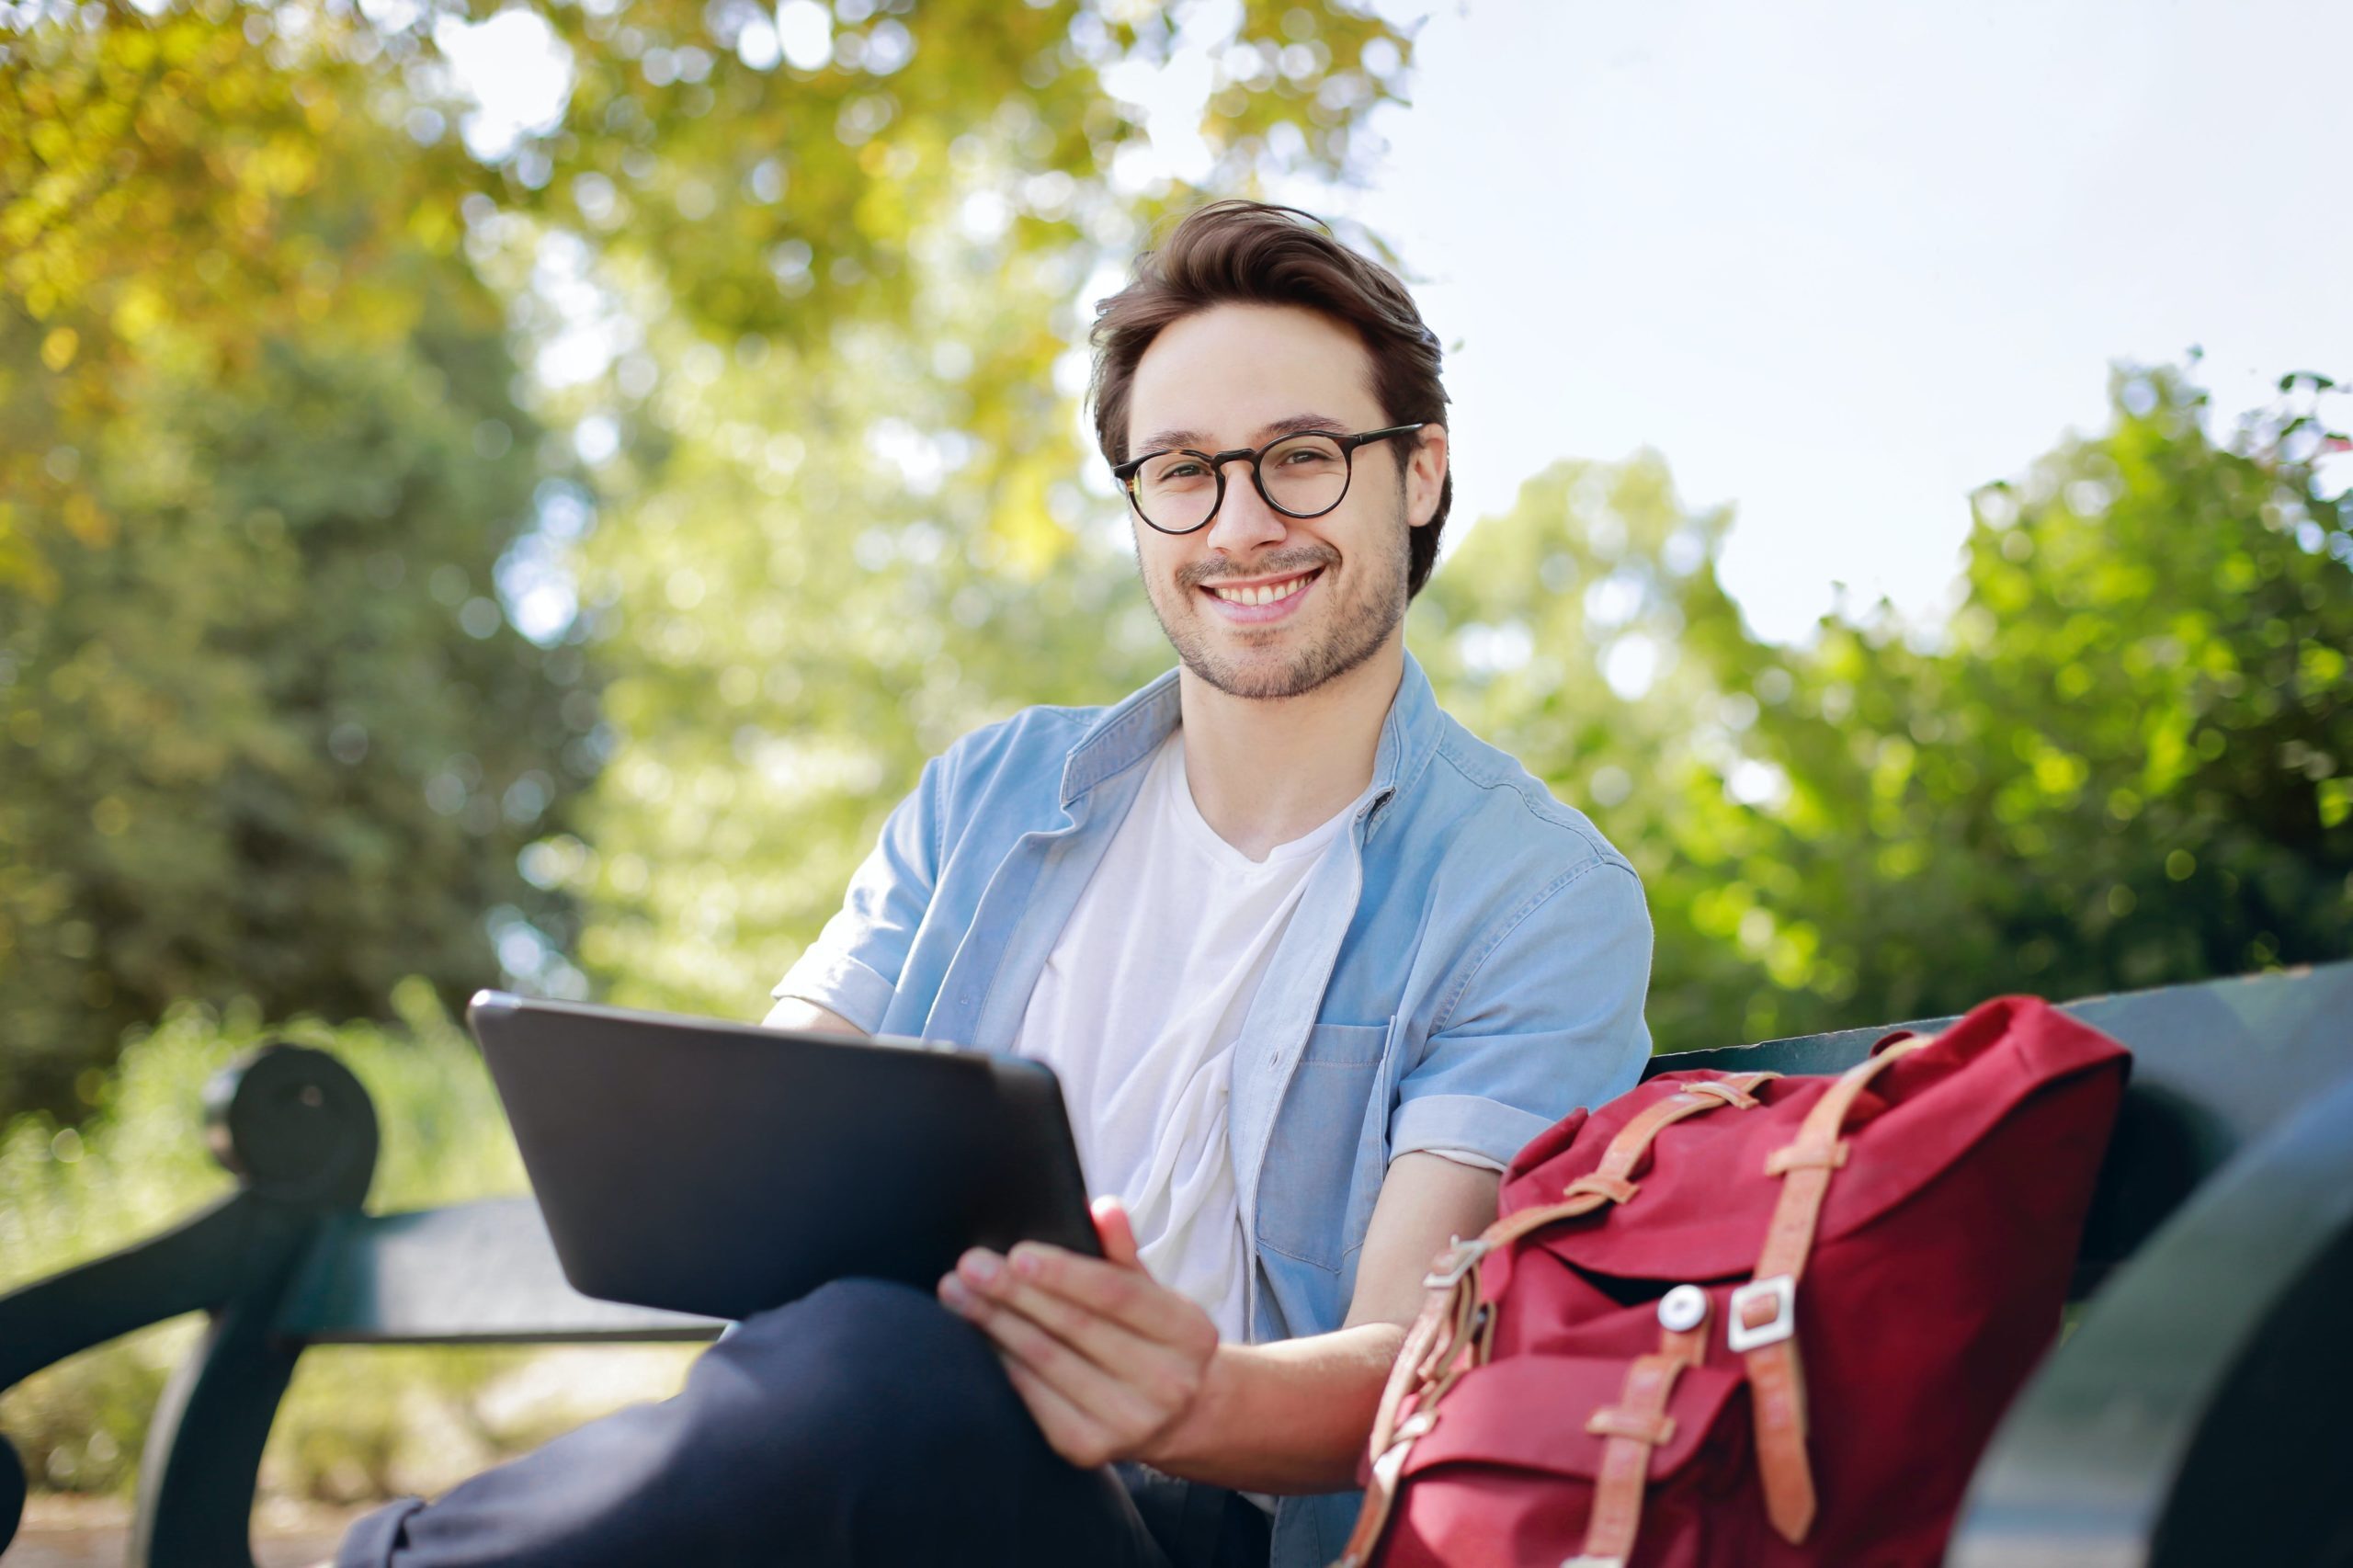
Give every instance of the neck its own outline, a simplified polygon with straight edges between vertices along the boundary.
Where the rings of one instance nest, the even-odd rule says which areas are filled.
[[[1239,699],[1208,685],[1188,668],[1179,671],[1187,781],[1202,817],[1221,837],[1253,859],[1262,859],[1271,848],[1302,836],[1339,812],[1370,783],[1382,724],[1403,677],[1403,636],[1393,635],[1375,654],[1353,670],[1298,697],[1277,699]]]

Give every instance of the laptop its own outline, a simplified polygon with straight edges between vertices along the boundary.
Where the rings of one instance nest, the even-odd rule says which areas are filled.
[[[785,1304],[833,1279],[858,1276],[895,1280],[929,1291],[969,1246],[1003,1250],[1026,1238],[1101,1256],[1059,1082],[1044,1064],[906,1040],[880,1040],[481,992],[466,1015],[486,1060],[566,1278],[586,1296],[731,1320]]]

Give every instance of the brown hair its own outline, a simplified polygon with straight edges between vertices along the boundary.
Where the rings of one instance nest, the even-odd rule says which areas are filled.
[[[1392,272],[1341,244],[1321,221],[1297,209],[1229,199],[1206,205],[1186,215],[1158,249],[1141,254],[1130,284],[1098,303],[1091,335],[1095,362],[1090,390],[1098,444],[1108,461],[1123,461],[1132,380],[1137,366],[1160,330],[1185,317],[1221,303],[1282,304],[1310,308],[1357,330],[1372,360],[1373,391],[1388,424],[1444,423],[1447,397],[1440,381],[1441,348],[1403,285]],[[1409,595],[1418,593],[1430,574],[1451,500],[1450,468],[1430,522],[1409,531]],[[1401,453],[1415,437],[1399,437]]]

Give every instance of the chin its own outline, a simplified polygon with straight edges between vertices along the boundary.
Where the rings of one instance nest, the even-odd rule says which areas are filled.
[[[1377,573],[1369,580],[1359,572],[1344,574],[1336,561],[1312,591],[1331,596],[1299,620],[1270,626],[1256,634],[1219,622],[1193,603],[1193,590],[1172,582],[1154,588],[1148,581],[1146,599],[1183,665],[1199,680],[1222,694],[1245,700],[1278,701],[1305,696],[1354,672],[1381,651],[1402,622],[1409,597],[1405,590],[1405,555],[1402,547],[1396,553],[1392,584]]]
[[[1277,701],[1305,696],[1355,671],[1377,653],[1388,636],[1386,629],[1356,643],[1343,644],[1331,636],[1318,637],[1295,649],[1282,652],[1270,650],[1262,655],[1236,657],[1211,653],[1189,639],[1174,640],[1181,661],[1195,676],[1225,695],[1247,700]]]

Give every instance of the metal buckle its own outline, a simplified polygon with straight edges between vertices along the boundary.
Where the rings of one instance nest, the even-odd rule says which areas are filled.
[[[1581,1554],[1563,1561],[1560,1568],[1626,1568],[1626,1559],[1620,1557],[1603,1557]]]
[[[1449,1250],[1443,1254],[1423,1281],[1425,1288],[1435,1290],[1454,1288],[1492,1247],[1483,1237],[1466,1242],[1456,1234],[1450,1240]]]
[[[1737,1354],[1790,1338],[1794,1332],[1795,1282],[1791,1275],[1784,1274],[1754,1280],[1733,1290],[1726,1313],[1728,1347]],[[1775,1305],[1774,1315],[1765,1323],[1751,1326],[1745,1310],[1749,1302],[1769,1298]]]

